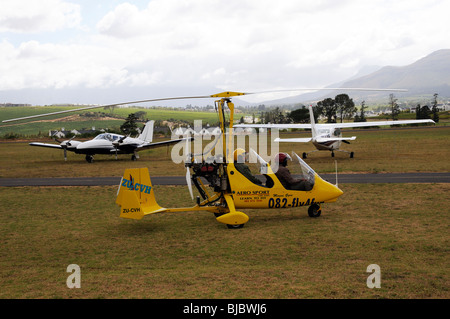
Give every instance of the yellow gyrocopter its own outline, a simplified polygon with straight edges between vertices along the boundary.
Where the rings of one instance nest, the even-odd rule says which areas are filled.
[[[148,170],[147,168],[126,169],[119,186],[116,202],[121,208],[120,217],[135,219],[141,219],[145,216],[157,213],[167,213],[193,211],[202,211],[214,213],[217,221],[225,224],[230,228],[241,228],[250,218],[239,210],[244,209],[268,209],[278,209],[308,206],[308,214],[312,217],[318,217],[321,213],[321,204],[335,201],[344,193],[338,187],[324,180],[297,155],[293,153],[294,160],[301,166],[303,177],[310,185],[309,190],[293,190],[285,188],[273,171],[271,166],[258,155],[254,150],[249,150],[260,165],[260,172],[266,179],[265,185],[253,183],[237,169],[234,162],[233,135],[233,121],[234,105],[231,101],[231,97],[246,94],[235,92],[224,92],[210,96],[221,99],[215,101],[219,115],[220,128],[223,136],[228,135],[228,142],[226,138],[222,138],[223,160],[217,158],[196,162],[192,153],[185,162],[187,170],[186,179],[192,196],[192,183],[196,187],[200,195],[195,206],[179,208],[164,208],[157,203]],[[227,106],[230,112],[229,119],[228,134],[226,132],[225,110]],[[203,180],[207,181],[209,185],[204,185]]]

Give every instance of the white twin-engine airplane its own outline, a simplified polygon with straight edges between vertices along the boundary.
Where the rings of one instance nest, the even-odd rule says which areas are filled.
[[[79,154],[85,154],[87,162],[92,163],[94,154],[115,154],[117,160],[117,154],[133,154],[131,158],[133,161],[139,158],[137,151],[138,152],[146,149],[174,144],[186,139],[176,139],[152,143],[153,137],[153,132],[154,120],[147,122],[141,134],[136,138],[134,138],[118,134],[110,133],[104,133],[97,135],[94,139],[82,142],[73,140],[72,139],[63,141],[58,144],[41,143],[35,142],[28,144],[32,146],[46,147],[64,150],[64,157],[67,161],[67,150]]]
[[[348,137],[342,137],[341,129],[346,128],[380,126],[409,124],[430,123],[435,123],[432,119],[418,120],[409,120],[387,121],[357,122],[317,124],[315,123],[312,106],[309,106],[310,120],[311,124],[237,124],[233,126],[243,128],[247,127],[258,128],[267,128],[290,129],[294,128],[311,129],[312,136],[308,138],[276,138],[273,142],[290,142],[305,143],[312,142],[317,150],[302,154],[302,158],[307,158],[307,154],[318,151],[331,151],[331,156],[334,157],[334,151],[339,151],[349,153],[351,159],[353,157],[355,152],[350,152],[339,149],[342,143],[343,142],[348,144],[352,141],[356,139],[356,136]]]

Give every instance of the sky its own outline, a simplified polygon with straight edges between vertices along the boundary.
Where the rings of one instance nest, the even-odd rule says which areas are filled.
[[[95,104],[95,90],[165,87],[177,97],[179,87],[191,88],[194,94],[212,94],[227,90],[249,92],[286,89],[323,87],[350,78],[367,66],[402,66],[410,64],[436,50],[450,48],[450,19],[450,1],[446,0],[256,0],[78,0],[0,0],[0,93],[25,89],[88,89]],[[160,98],[153,90],[147,98]],[[198,92],[203,89],[220,91]],[[248,96],[249,101],[259,98]],[[263,100],[272,96],[258,97]]]

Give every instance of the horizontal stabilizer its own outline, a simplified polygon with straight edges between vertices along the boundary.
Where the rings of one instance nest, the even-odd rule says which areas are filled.
[[[193,137],[189,137],[189,138],[176,139],[158,142],[150,143],[143,144],[138,146],[136,149],[136,151],[140,151],[148,149],[171,145],[175,144],[179,142],[184,142],[186,139],[191,140],[195,139]]]
[[[311,138],[278,138],[274,139],[274,142],[290,142],[305,143],[309,142],[313,139]]]
[[[321,143],[329,142],[340,141],[351,141],[356,139],[356,136],[352,136],[354,137],[342,137],[324,138],[318,138],[317,137],[316,142]]]

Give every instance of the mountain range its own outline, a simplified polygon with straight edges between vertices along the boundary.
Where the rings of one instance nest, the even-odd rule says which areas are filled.
[[[409,65],[401,66],[371,67],[348,80],[338,83],[332,84],[326,87],[339,88],[364,88],[407,89],[407,92],[393,92],[396,98],[418,97],[423,95],[430,96],[437,92],[440,98],[450,98],[450,49],[443,49],[434,52]],[[381,99],[387,100],[388,93],[384,92],[350,92],[330,90],[331,91],[318,91],[266,102],[266,104],[277,104],[306,103],[321,100],[326,97],[330,97],[334,98],[338,93],[346,93],[356,101],[360,100],[373,101]]]

